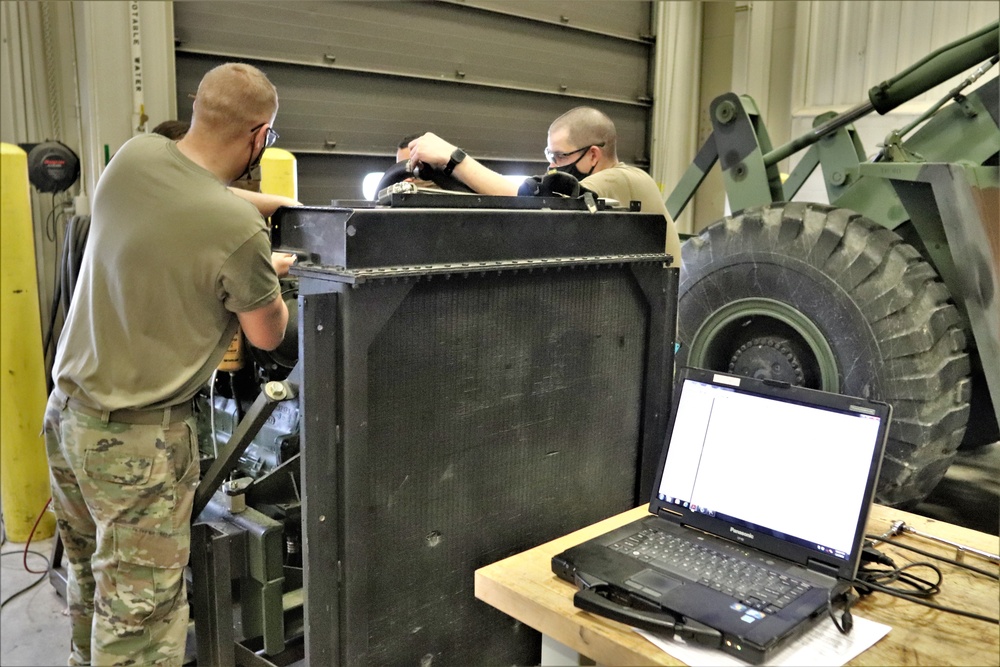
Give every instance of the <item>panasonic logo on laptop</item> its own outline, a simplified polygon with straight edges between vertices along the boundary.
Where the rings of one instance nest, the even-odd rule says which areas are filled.
[[[730,527],[729,530],[733,533],[742,537],[750,539],[754,539],[756,537],[751,533],[743,531]]]

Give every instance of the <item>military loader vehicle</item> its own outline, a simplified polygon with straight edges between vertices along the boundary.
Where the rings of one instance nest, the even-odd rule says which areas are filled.
[[[910,507],[925,498],[940,481],[959,449],[997,441],[1000,404],[1000,228],[998,221],[998,78],[963,93],[997,63],[999,25],[995,23],[937,50],[894,77],[870,89],[868,101],[842,114],[827,113],[816,118],[811,132],[775,149],[751,97],[726,92],[709,106],[713,131],[666,202],[675,218],[687,204],[712,166],[719,162],[732,213],[683,243],[678,310],[678,364],[705,367],[887,401],[894,407],[893,422],[877,495],[879,503]],[[882,114],[973,67],[971,75],[916,120],[888,135],[872,160],[868,158],[851,123],[874,110]],[[814,168],[821,167],[829,203],[804,203],[791,201]],[[777,163],[803,149],[808,149],[783,183]]]

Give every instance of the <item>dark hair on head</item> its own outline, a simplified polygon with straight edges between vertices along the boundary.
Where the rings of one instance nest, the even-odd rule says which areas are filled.
[[[408,147],[409,143],[415,139],[419,138],[423,134],[413,134],[405,136],[396,147],[400,149]]]
[[[190,128],[189,122],[178,120],[167,120],[162,122],[152,129],[153,133],[159,134],[176,141],[184,137]]]

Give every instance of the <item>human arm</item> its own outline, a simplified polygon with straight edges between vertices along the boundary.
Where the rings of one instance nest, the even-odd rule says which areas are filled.
[[[250,190],[230,186],[229,189],[232,193],[253,204],[264,217],[270,217],[280,206],[302,206],[301,202],[289,197],[279,195],[255,192]]]
[[[269,351],[277,348],[282,342],[287,325],[288,317],[287,307],[279,292],[270,303],[250,311],[236,313],[244,334],[248,341],[256,348]]]
[[[289,312],[281,294],[281,287],[278,274],[288,269],[281,264],[292,264],[288,253],[277,253],[273,251],[262,221],[258,218],[253,222],[259,229],[234,251],[223,265],[219,275],[219,296],[228,311],[235,313],[248,341],[256,347],[266,350],[274,349],[282,342]]]
[[[261,307],[250,311],[237,314],[245,336],[255,347],[265,350],[273,350],[281,344],[287,326],[288,316],[287,306],[279,294],[270,304]],[[271,262],[279,278],[287,276],[289,269],[295,262],[296,256],[290,253],[271,252]]]
[[[480,194],[513,196],[517,194],[517,186],[498,173],[486,167],[469,155],[453,169],[452,175]],[[456,147],[433,133],[426,133],[409,143],[411,165],[426,164],[441,170],[446,167]]]
[[[289,253],[271,252],[271,262],[279,278],[283,278],[287,276],[291,267],[296,262],[296,255]]]

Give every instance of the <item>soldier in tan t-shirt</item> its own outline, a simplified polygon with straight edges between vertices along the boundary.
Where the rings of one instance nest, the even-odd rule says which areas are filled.
[[[60,338],[53,370],[54,389],[46,410],[44,428],[54,506],[68,563],[67,595],[73,633],[69,665],[182,665],[189,617],[183,573],[189,556],[192,503],[199,478],[198,442],[191,400],[219,364],[238,326],[253,345],[270,351],[281,343],[289,316],[277,281],[291,263],[285,255],[272,255],[265,221],[252,205],[225,187],[252,168],[277,135],[272,128],[278,105],[276,89],[258,68],[231,62],[209,71],[198,86],[190,132],[178,143],[159,135],[137,136],[124,144],[102,174],[94,194],[90,230],[77,287]]]
[[[589,107],[576,107],[559,117],[550,125],[545,153],[551,168],[573,175],[586,188],[605,198],[618,200],[625,207],[631,200],[641,201],[641,211],[659,213],[664,216],[666,227],[666,252],[673,257],[672,266],[681,266],[681,252],[678,232],[665,207],[662,193],[654,180],[642,170],[619,161],[617,155],[617,134],[613,121],[599,110]],[[413,164],[424,163],[441,169],[451,165],[451,174],[479,193],[495,195],[516,195],[518,187],[499,174],[491,170],[433,133],[426,133],[410,143],[410,160]]]

